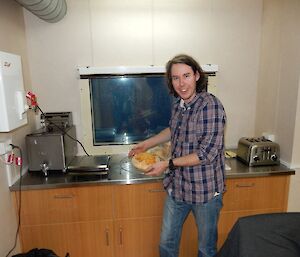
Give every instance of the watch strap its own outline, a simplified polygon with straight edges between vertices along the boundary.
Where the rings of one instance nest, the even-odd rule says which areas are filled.
[[[169,170],[174,171],[176,168],[174,164],[172,159],[169,159],[169,166],[168,164]]]

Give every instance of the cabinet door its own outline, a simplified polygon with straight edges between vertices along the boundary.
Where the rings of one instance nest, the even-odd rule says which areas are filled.
[[[115,221],[115,236],[115,256],[118,257],[159,257],[159,245],[160,235],[161,221],[161,217],[146,217],[148,218],[124,219]]]
[[[24,252],[28,251],[33,248],[45,248],[53,250],[58,256],[65,256],[68,251],[72,257],[113,257],[113,245],[114,241],[113,236],[113,221],[102,221],[100,222],[92,222],[74,223],[56,224],[32,226],[25,226],[21,228],[21,236],[22,248]]]
[[[90,221],[108,219],[112,219],[112,187],[108,186],[92,186],[90,187],[79,187],[54,189],[38,190],[22,191],[22,198],[21,221],[22,225],[36,225],[83,221]],[[18,199],[18,193],[15,193],[16,199]]]
[[[129,219],[119,220],[115,222],[115,242],[116,248],[115,252],[117,257],[142,257],[159,257],[159,246],[161,227],[162,217],[147,217],[149,218]],[[179,256],[184,257],[197,256],[197,227],[194,218],[191,213],[184,224],[180,246],[180,252]]]
[[[245,178],[231,179],[226,180],[227,190],[224,194],[223,204],[224,205],[221,211],[218,229],[218,247],[220,248],[223,244],[236,221],[241,217],[252,215],[267,213],[282,212],[286,211],[289,185],[289,176],[270,176],[268,177]]]
[[[251,210],[253,211],[247,210],[249,211],[245,211],[221,212],[219,221],[218,232],[218,249],[222,246],[226,239],[233,226],[238,219],[238,218],[253,215],[267,213],[271,212],[268,210]],[[272,212],[281,212],[281,210],[279,209],[273,209]]]
[[[116,218],[126,218],[141,217],[162,216],[163,210],[164,199],[166,194],[161,182],[155,183],[150,183],[131,185],[119,185],[114,187],[115,210]]]
[[[226,180],[227,192],[224,193],[224,197],[223,201],[224,205],[221,211],[238,211],[266,209],[282,209],[282,211],[285,211],[287,207],[287,201],[289,180],[289,176],[270,176],[268,177],[247,178],[229,179]]]
[[[187,218],[187,219],[184,224],[182,233],[179,256],[182,257],[190,257],[197,256],[198,252],[198,235],[197,226],[194,217],[192,213],[190,213]]]

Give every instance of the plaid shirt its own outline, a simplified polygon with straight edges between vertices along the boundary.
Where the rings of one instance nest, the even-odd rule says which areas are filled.
[[[197,94],[193,100],[187,105],[184,104],[183,100],[179,99],[174,103],[170,123],[172,158],[183,156],[193,153],[197,154],[200,161],[200,165],[185,167],[178,167],[176,170],[165,175],[163,183],[166,190],[175,200],[182,201],[193,204],[200,203],[205,203],[214,197],[215,192],[224,192],[224,171],[225,167],[224,144],[224,128],[226,120],[226,115],[223,107],[220,101],[214,96],[206,92],[202,92]]]

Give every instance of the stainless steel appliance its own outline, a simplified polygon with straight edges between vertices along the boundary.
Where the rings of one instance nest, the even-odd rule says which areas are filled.
[[[61,128],[63,129],[69,127],[73,125],[72,113],[70,112],[49,112],[47,113],[42,113],[40,119],[41,125],[42,127],[46,127],[48,131],[52,130],[55,128]]]
[[[276,165],[280,163],[280,148],[278,144],[267,139],[263,137],[255,137],[251,138],[243,137],[239,140],[238,145],[237,154],[237,158],[250,166],[269,165]]]
[[[77,151],[76,140],[75,142],[76,134],[75,128],[76,127],[72,126],[64,129],[53,128],[53,130],[49,131],[46,128],[40,129],[33,133],[26,136],[26,143],[28,158],[29,167],[29,171],[42,171],[46,177],[49,171],[59,171],[66,172],[68,165],[76,155]]]
[[[109,164],[111,156],[109,155],[97,155],[93,156],[76,156],[71,162],[68,166],[68,173],[71,174],[80,175],[78,174],[84,175],[89,174],[93,174],[104,175],[102,176],[108,175],[109,168]]]

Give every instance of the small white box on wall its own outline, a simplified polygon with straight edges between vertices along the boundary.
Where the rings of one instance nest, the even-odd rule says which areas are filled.
[[[271,133],[265,132],[264,133],[263,131],[262,136],[268,140],[273,141],[271,142],[275,142],[275,135]]]
[[[26,124],[27,124],[27,116],[26,112],[28,107],[26,101],[23,80],[21,60],[20,56],[0,51],[0,132],[8,132]]]

